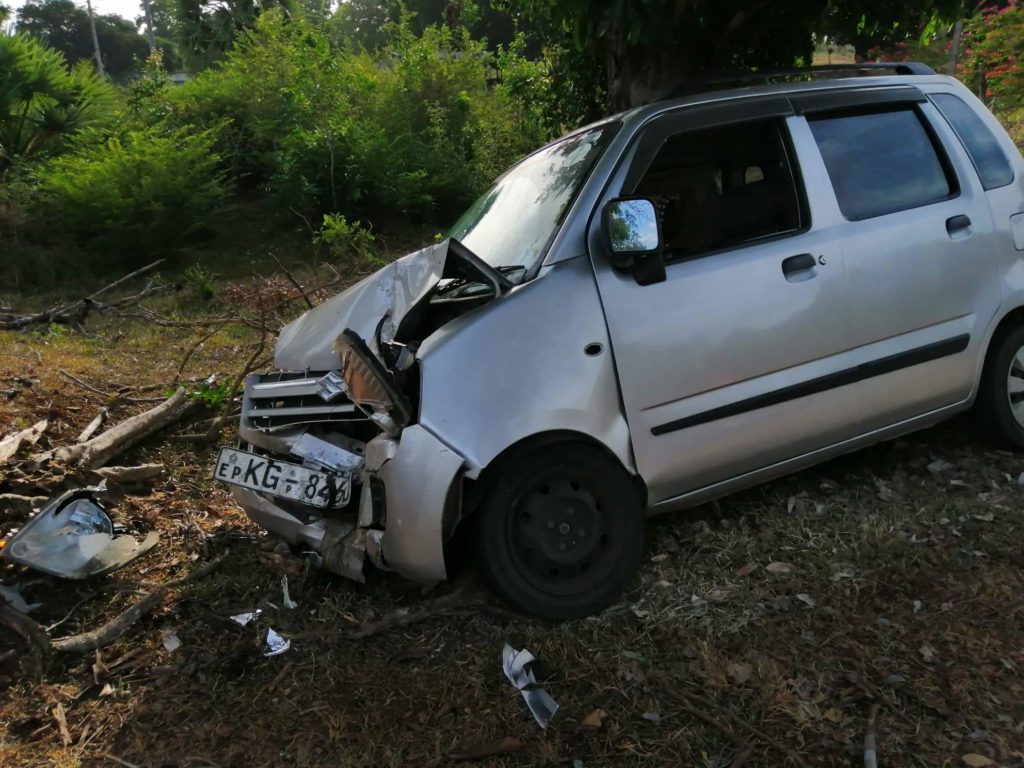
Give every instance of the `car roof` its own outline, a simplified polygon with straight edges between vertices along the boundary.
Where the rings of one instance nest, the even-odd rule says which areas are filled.
[[[763,85],[695,91],[687,94],[660,100],[622,112],[601,121],[618,120],[624,122],[644,122],[654,115],[686,107],[764,97],[806,93],[819,93],[827,91],[875,89],[946,84],[960,82],[951,77],[937,74],[921,75],[858,76],[848,77],[832,77],[806,81],[787,82]]]

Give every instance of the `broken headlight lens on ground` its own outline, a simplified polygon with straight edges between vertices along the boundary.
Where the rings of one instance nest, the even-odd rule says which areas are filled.
[[[152,531],[141,542],[126,534],[117,534],[105,509],[95,497],[101,488],[89,488],[67,492],[50,501],[12,537],[1,553],[4,558],[54,576],[71,579],[83,579],[108,573],[128,563],[151,549],[157,543],[158,534]]]

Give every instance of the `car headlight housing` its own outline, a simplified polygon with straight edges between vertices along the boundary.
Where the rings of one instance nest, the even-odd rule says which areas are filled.
[[[411,421],[411,407],[408,400],[395,383],[392,376],[357,333],[347,328],[334,342],[333,348],[339,358],[339,370],[346,387],[349,399],[363,410],[386,431],[395,432]]]

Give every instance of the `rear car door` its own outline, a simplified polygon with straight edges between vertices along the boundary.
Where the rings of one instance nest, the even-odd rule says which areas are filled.
[[[910,87],[881,98],[869,93],[815,94],[791,99],[814,139],[813,146],[800,147],[808,154],[818,152],[832,183],[822,190],[824,207],[835,205],[843,220],[838,248],[844,267],[844,300],[850,313],[848,339],[857,346],[861,383],[858,395],[864,433],[964,402],[971,395],[987,329],[1000,305],[1000,276],[992,216],[978,176],[951,129],[919,90]]]

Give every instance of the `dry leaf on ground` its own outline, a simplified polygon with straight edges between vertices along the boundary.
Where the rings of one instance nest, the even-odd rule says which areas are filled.
[[[597,730],[601,728],[604,720],[607,716],[607,712],[602,709],[594,709],[584,717],[580,724],[581,730]]]

